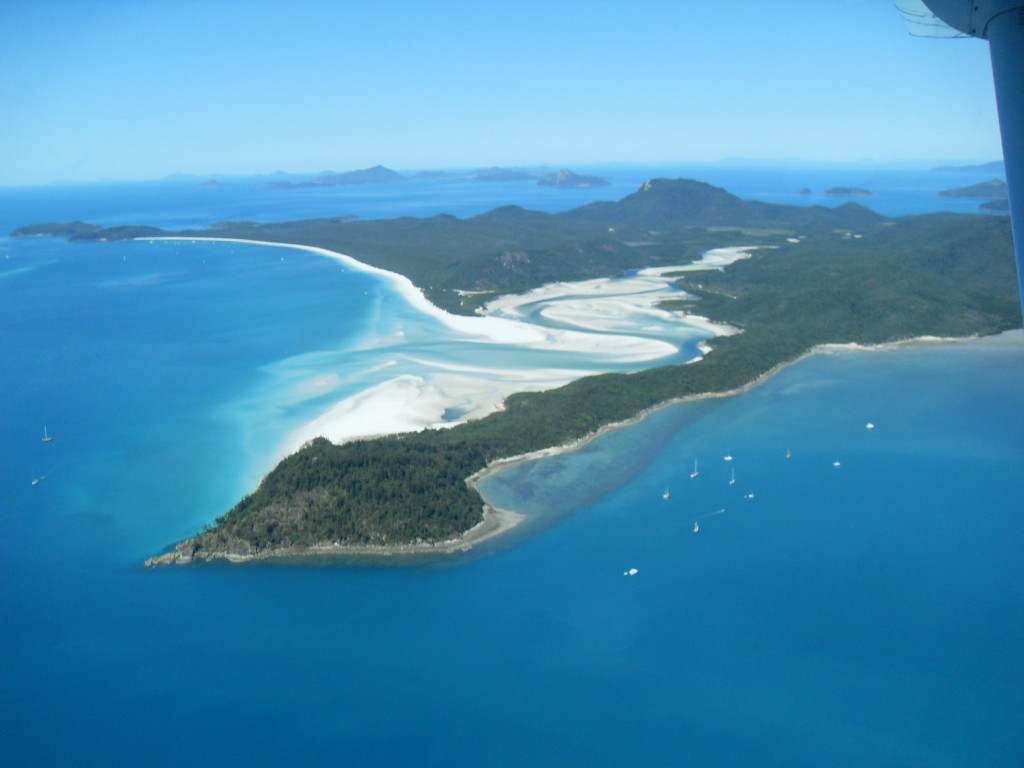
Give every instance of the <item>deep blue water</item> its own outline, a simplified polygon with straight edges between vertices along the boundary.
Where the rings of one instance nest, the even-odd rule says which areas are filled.
[[[0,763],[7,765],[456,765],[1018,766],[1023,755],[1024,540],[1020,512],[1024,507],[1024,340],[1018,333],[997,341],[813,356],[742,396],[670,407],[568,455],[513,466],[484,486],[493,501],[531,513],[520,532],[467,555],[405,568],[386,564],[218,565],[145,571],[139,562],[219,515],[255,482],[285,432],[311,415],[313,405],[282,400],[280,383],[300,364],[318,366],[322,350],[356,349],[398,313],[411,332],[411,316],[381,280],[310,255],[267,248],[195,243],[72,245],[56,241],[0,239]],[[556,211],[566,200],[528,186],[429,185],[402,190],[297,196],[233,187],[235,194],[170,183],[0,192],[3,231],[40,219],[193,224],[232,218],[274,219],[356,212],[363,216],[454,211],[466,216],[498,199]],[[908,183],[886,192],[880,182],[842,177],[826,184],[865,186],[928,211],[936,199],[912,194]],[[748,196],[791,194],[790,177],[747,176]],[[56,440],[40,442],[44,424]]]

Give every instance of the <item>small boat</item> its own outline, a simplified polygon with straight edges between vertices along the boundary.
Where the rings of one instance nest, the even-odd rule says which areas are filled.
[[[733,456],[730,454],[728,454],[723,457],[723,461],[729,462],[733,461]]]
[[[875,425],[873,423],[869,422],[866,425],[866,429],[870,430],[874,429]]]
[[[695,478],[699,476],[698,465],[696,458],[694,464],[694,469],[690,476],[692,478],[690,479]]]
[[[839,460],[835,460],[833,463],[833,467],[835,467],[837,468],[841,466],[841,464]]]
[[[34,487],[38,485],[40,481],[39,478],[38,478],[33,475],[32,479],[31,480],[31,485]]]
[[[48,435],[46,426],[44,426],[44,434],[42,438],[42,442],[47,443],[53,441],[53,437]]]
[[[667,486],[664,492],[663,491],[662,498],[667,501],[670,497],[670,492],[668,487]]]
[[[637,575],[638,571],[638,569],[634,567],[633,567],[623,573],[624,576],[633,576]]]
[[[736,480],[735,479],[735,471],[732,467],[731,476],[728,484],[731,486],[735,484]]]
[[[791,458],[791,451],[788,449],[787,449],[785,458],[787,459],[787,460]]]
[[[699,522],[695,521],[693,529],[693,534],[698,534],[699,532]]]

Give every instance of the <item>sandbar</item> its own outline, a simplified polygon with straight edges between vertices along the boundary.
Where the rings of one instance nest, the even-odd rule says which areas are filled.
[[[334,390],[345,393],[319,414],[290,430],[272,456],[275,463],[321,435],[335,443],[436,428],[446,428],[499,411],[511,393],[551,390],[580,378],[612,370],[638,369],[678,354],[685,344],[737,331],[699,316],[658,308],[661,302],[683,296],[670,273],[683,267],[665,268],[664,272],[552,284],[519,294],[497,297],[476,316],[457,316],[438,308],[405,276],[360,262],[350,256],[321,247],[235,238],[160,237],[146,240],[199,241],[238,243],[300,250],[327,257],[352,269],[382,277],[417,313],[440,320],[454,335],[473,344],[510,346],[544,354],[554,365],[520,367],[522,358],[500,367],[492,363],[418,358],[404,351],[401,337],[389,340],[388,360],[375,366],[378,374],[356,392],[335,373],[316,369],[288,382],[288,391],[278,393],[279,402],[292,407],[306,399],[328,396]],[[702,345],[692,359],[700,359],[710,349]],[[557,365],[558,358],[565,355],[566,365]]]

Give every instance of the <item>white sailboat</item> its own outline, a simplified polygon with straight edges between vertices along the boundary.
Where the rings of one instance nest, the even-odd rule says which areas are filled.
[[[694,465],[694,469],[690,476],[692,480],[692,478],[694,478],[698,477],[699,473],[698,468],[698,463],[696,459],[695,458]]]
[[[731,469],[731,474],[730,479],[728,484],[731,486],[735,484],[736,480],[735,479],[735,471],[734,467],[732,468]]]
[[[44,426],[44,434],[42,438],[42,442],[47,443],[53,441],[53,437],[48,435],[46,426]]]
[[[695,521],[693,529],[693,534],[698,534],[699,532],[699,522]]]
[[[670,497],[670,492],[668,487],[666,485],[666,488],[663,493],[662,498],[667,501]]]

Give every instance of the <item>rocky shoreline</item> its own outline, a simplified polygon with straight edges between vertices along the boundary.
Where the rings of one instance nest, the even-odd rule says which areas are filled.
[[[178,543],[172,551],[147,558],[143,564],[148,568],[172,565],[185,565],[196,562],[212,562],[221,560],[233,563],[242,563],[275,559],[282,559],[370,557],[385,558],[432,555],[447,555],[468,551],[476,545],[512,529],[524,518],[523,514],[485,504],[482,521],[459,536],[439,542],[420,541],[396,544],[368,545],[325,542],[309,546],[269,548],[249,554],[220,550],[207,551],[199,548],[195,536]]]

